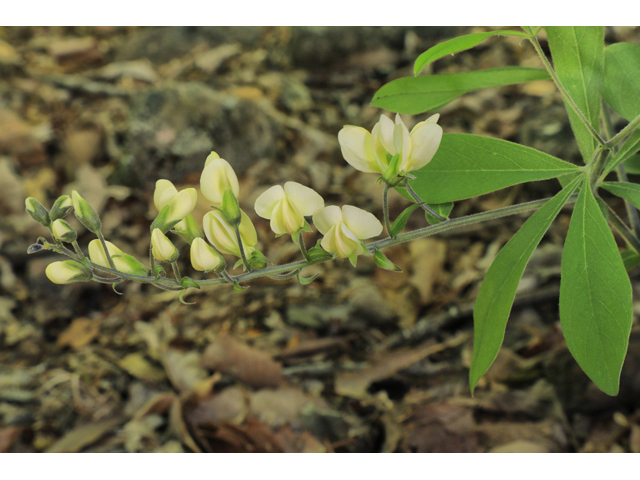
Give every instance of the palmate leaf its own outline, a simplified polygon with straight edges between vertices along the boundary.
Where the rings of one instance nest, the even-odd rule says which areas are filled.
[[[469,379],[472,395],[478,381],[487,371],[497,356],[503,340],[506,326],[520,279],[532,254],[552,222],[582,179],[577,177],[567,186],[529,218],[512,238],[501,250],[488,271],[480,289],[474,308],[474,345]]]
[[[438,44],[421,54],[416,60],[414,67],[414,74],[417,75],[428,64],[448,55],[456,53],[473,48],[486,39],[492,36],[512,36],[529,37],[526,33],[517,31],[507,30],[498,30],[498,31],[474,33],[454,38]]]
[[[603,391],[610,395],[616,395],[619,388],[619,377],[627,349],[632,321],[632,293],[631,284],[622,259],[612,233],[587,182],[583,186],[574,209],[564,247],[561,264],[560,310],[561,327],[569,350],[587,376]]]
[[[604,27],[545,27],[556,73],[566,90],[592,127],[598,132],[600,116],[602,80],[604,73]],[[596,141],[571,107],[565,102],[571,125],[577,140],[580,151],[586,163],[592,155],[596,145]]]
[[[444,134],[439,148],[433,159],[423,168],[412,173],[416,178],[410,181],[413,188],[423,201],[429,204],[441,204],[477,196],[520,183],[553,178],[564,174],[582,171],[579,167],[534,149],[503,140],[467,134]]]
[[[548,73],[543,69],[523,67],[505,67],[464,73],[435,75],[414,77],[405,77],[394,80],[380,88],[376,93],[371,103],[375,106],[397,113],[416,114],[437,109],[445,105],[456,98],[471,91],[484,88],[508,85],[537,80],[549,79]]]

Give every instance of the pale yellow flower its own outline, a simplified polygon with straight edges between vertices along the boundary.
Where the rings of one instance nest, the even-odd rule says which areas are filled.
[[[149,269],[132,256],[125,253],[119,248],[109,241],[105,241],[109,253],[117,270],[124,273],[139,275],[146,275]],[[111,268],[100,239],[94,239],[88,244],[89,259],[95,264],[107,268]]]
[[[382,225],[376,217],[370,213],[353,206],[346,205],[341,208],[334,206],[325,207],[313,214],[313,221],[318,231],[324,235],[321,244],[322,248],[331,253],[335,252],[342,258],[357,256],[365,252],[360,241],[380,235],[383,229]]]
[[[194,239],[191,245],[190,254],[191,263],[194,269],[200,271],[215,271],[222,265],[225,263],[223,258],[203,239],[198,237]]]
[[[219,211],[212,210],[206,214],[203,219],[204,233],[209,241],[220,253],[233,255],[241,257],[239,246],[235,231],[224,219]],[[241,221],[238,228],[240,233],[244,250],[248,257],[253,252],[257,243],[257,233],[251,221],[244,211],[241,211]]]
[[[239,186],[237,178],[233,169],[227,161],[221,158],[213,151],[207,159],[205,163],[205,167],[201,175],[200,183],[202,195],[214,206],[219,207],[222,203],[223,197],[225,190],[230,189],[237,198],[239,194]]]
[[[92,275],[90,270],[81,264],[72,260],[54,262],[46,267],[45,273],[49,280],[57,284],[67,284],[82,281],[87,281],[91,279]]]
[[[154,193],[154,202],[156,209],[160,212],[166,205],[170,205],[169,213],[165,221],[168,224],[180,220],[180,222],[174,227],[179,229],[184,228],[183,219],[192,212],[195,207],[197,200],[197,191],[193,188],[188,188],[178,191],[171,181],[164,179],[156,181],[156,187]]]
[[[361,127],[347,125],[339,132],[338,137],[343,156],[348,163],[358,170],[365,172],[384,174],[389,164],[387,153],[392,157],[398,153],[401,158],[398,170],[400,175],[422,168],[431,161],[439,146],[443,135],[443,130],[437,123],[440,114],[436,114],[419,123],[409,132],[406,126],[397,113],[395,122],[382,114],[380,120],[374,127],[371,133]]]
[[[255,202],[255,210],[260,217],[271,220],[270,224],[273,231],[278,235],[287,233],[293,235],[301,230],[305,225],[305,216],[309,216],[324,207],[324,201],[320,195],[312,189],[295,182],[286,182],[284,187],[277,185],[270,188],[260,195]]]
[[[156,228],[153,231],[151,236],[152,252],[154,258],[159,261],[172,262],[176,260],[178,256],[178,251],[177,249],[161,230]]]

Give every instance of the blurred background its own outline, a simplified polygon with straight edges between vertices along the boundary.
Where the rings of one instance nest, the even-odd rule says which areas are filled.
[[[486,269],[526,217],[511,217],[390,248],[384,253],[404,270],[400,274],[377,269],[370,258],[360,257],[356,269],[343,259],[305,269],[303,276],[320,275],[310,286],[261,278],[240,294],[225,286],[192,291],[185,298],[196,305],[181,305],[176,294],[129,282],[118,286],[121,296],[102,284],[53,285],[43,273],[48,264],[61,258],[44,252],[27,256],[27,247],[47,231],[24,212],[25,197],[33,196],[48,207],[61,195],[76,189],[101,215],[105,238],[144,261],[148,256],[149,226],[156,214],[152,199],[156,179],[167,178],[181,188],[198,185],[205,159],[212,150],[231,163],[240,178],[240,204],[255,223],[262,252],[275,264],[298,260],[301,254],[287,235],[277,239],[253,209],[254,199],[270,186],[292,180],[316,189],[328,205],[352,204],[381,216],[381,189],[374,176],[355,171],[342,159],[336,135],[345,123],[371,129],[383,112],[368,104],[378,88],[394,78],[411,75],[414,59],[430,46],[458,35],[495,29],[444,27],[24,27],[0,29],[0,452],[182,452],[349,452],[640,451],[640,334],[634,325],[618,398],[607,397],[588,380],[568,353],[559,329],[558,308],[560,257],[571,211],[564,209],[535,253],[520,285],[501,353],[471,399],[467,377],[472,348],[472,306]],[[551,81],[482,90],[462,96],[439,111],[445,133],[464,132],[516,141],[572,162],[581,163],[562,102]],[[512,65],[542,67],[531,45],[519,38],[488,39],[476,49],[439,60],[425,73],[449,73]],[[456,204],[451,216],[460,216],[550,196],[559,190],[556,180],[518,186]],[[606,28],[606,41],[640,42],[638,27]],[[190,266],[188,246],[176,237],[183,274],[202,279]],[[391,194],[392,219],[408,205],[399,195]],[[84,249],[92,236],[70,215]],[[407,229],[427,226],[424,215],[414,212]],[[199,223],[210,207],[202,197],[193,215]],[[429,115],[402,116],[409,128]],[[315,231],[304,236],[309,247],[319,238]]]

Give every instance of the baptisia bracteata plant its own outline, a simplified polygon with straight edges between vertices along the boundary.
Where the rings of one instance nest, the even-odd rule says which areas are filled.
[[[508,30],[473,33],[442,42],[420,55],[414,64],[414,75],[393,80],[376,93],[371,104],[397,114],[393,120],[384,114],[371,130],[348,124],[337,134],[343,157],[355,170],[376,174],[383,187],[383,218],[388,238],[366,242],[382,233],[383,225],[372,213],[353,206],[326,206],[318,192],[293,181],[267,189],[255,202],[256,214],[269,221],[275,236],[288,234],[299,247],[304,259],[283,265],[273,265],[259,252],[257,232],[248,215],[238,207],[239,183],[232,166],[213,151],[205,161],[199,187],[212,208],[202,219],[203,233],[192,213],[197,197],[195,188],[178,191],[169,180],[159,180],[153,197],[158,214],[151,226],[148,266],[104,239],[100,218],[77,191],[59,198],[49,212],[37,199],[26,199],[26,212],[52,232],[53,243],[41,237],[28,251],[51,250],[71,259],[50,264],[45,273],[51,281],[61,284],[91,280],[115,285],[124,280],[144,282],[165,290],[178,292],[181,302],[186,289],[228,284],[240,291],[253,278],[268,276],[279,279],[296,276],[303,285],[313,280],[299,275],[306,266],[347,257],[355,267],[358,255],[371,255],[380,268],[399,270],[381,251],[385,247],[491,219],[527,212],[534,212],[498,254],[482,282],[474,310],[474,346],[469,377],[471,392],[496,358],[501,345],[518,284],[531,255],[563,207],[575,203],[562,255],[559,300],[560,323],[568,348],[582,369],[605,393],[616,395],[632,323],[632,290],[627,270],[640,265],[640,184],[628,181],[627,173],[640,173],[640,58],[640,44],[620,43],[604,46],[604,27],[545,27],[554,66],[544,54],[537,36],[542,27],[522,27],[522,31]],[[517,143],[470,134],[443,133],[438,114],[432,114],[408,129],[400,114],[413,115],[436,111],[459,96],[475,90],[538,80],[552,80],[562,95],[584,164],[579,166]],[[425,66],[439,58],[472,48],[493,35],[520,37],[529,41],[545,68],[507,67],[441,75],[419,75]],[[454,203],[521,183],[558,178],[561,189],[554,197],[450,219]],[[190,261],[196,272],[212,272],[215,278],[181,276],[177,261],[180,252],[169,236],[173,232],[190,244]],[[89,245],[89,258],[79,247],[75,230],[63,218],[71,211],[96,238]],[[411,203],[395,220],[389,217],[388,194],[394,189]],[[430,226],[402,233],[411,214],[421,207]],[[625,223],[608,204],[614,195],[624,200],[629,223]],[[323,237],[311,249],[306,247],[304,233],[313,233],[309,218]],[[229,273],[224,255],[240,258],[234,267],[243,271]],[[625,245],[621,254],[610,227],[619,234]],[[161,264],[170,263],[174,276],[168,277]],[[625,119],[628,123],[617,132],[614,126]]]

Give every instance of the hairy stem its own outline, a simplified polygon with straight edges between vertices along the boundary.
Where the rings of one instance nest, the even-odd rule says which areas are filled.
[[[407,181],[406,188],[410,195],[413,197],[423,210],[424,210],[441,221],[446,221],[447,219],[437,213],[433,210],[426,204],[422,200],[409,184]]]
[[[244,248],[243,242],[239,230],[239,225],[235,225],[234,228],[242,260],[244,264],[244,265],[248,272],[252,272],[253,270],[250,266],[248,262]]]
[[[117,271],[117,270],[109,252],[103,235],[101,231],[99,230],[97,234],[100,241],[102,245],[104,252],[109,264],[112,269]]]
[[[392,235],[389,214],[388,197],[388,193],[390,188],[388,183],[384,183],[384,186],[382,198],[382,202],[384,222],[387,233],[391,238]]]

